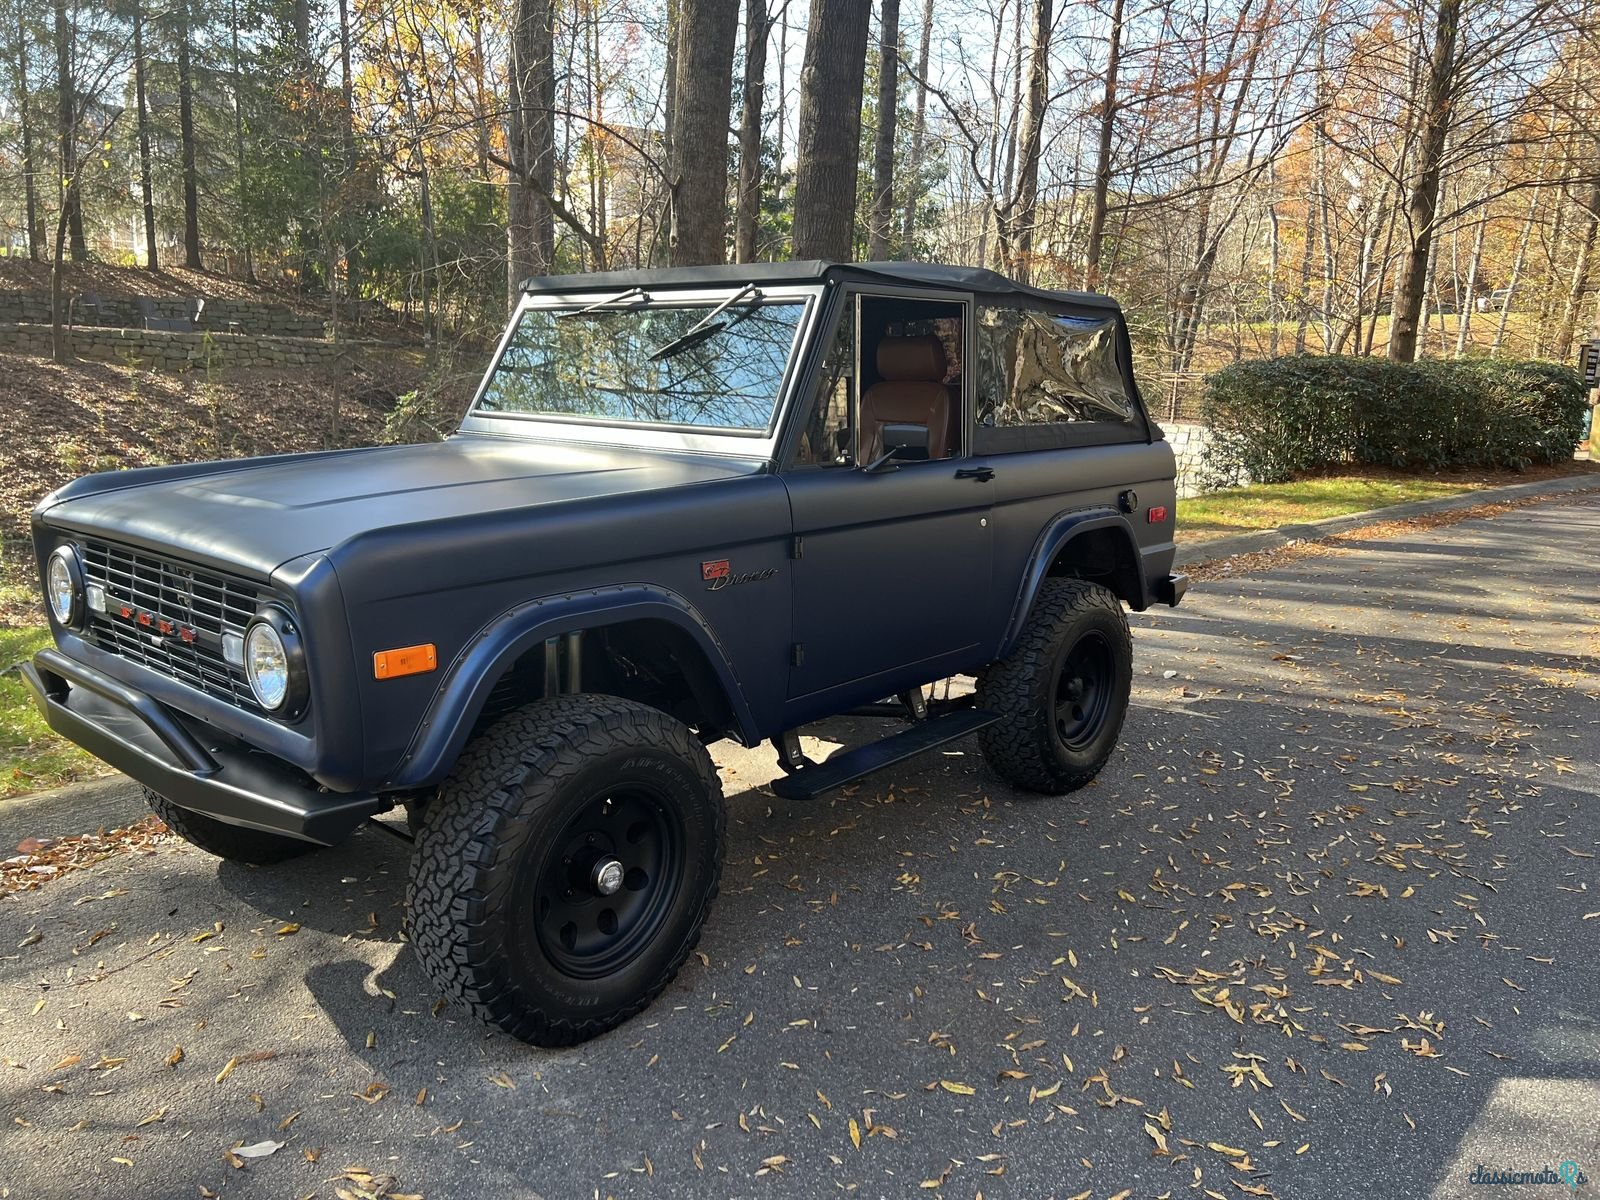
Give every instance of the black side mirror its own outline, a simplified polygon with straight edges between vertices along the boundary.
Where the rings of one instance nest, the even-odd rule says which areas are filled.
[[[869,473],[873,473],[896,469],[899,462],[916,461],[926,461],[929,456],[929,433],[926,425],[907,423],[890,423],[883,426],[882,437],[883,451],[879,457],[862,469]]]

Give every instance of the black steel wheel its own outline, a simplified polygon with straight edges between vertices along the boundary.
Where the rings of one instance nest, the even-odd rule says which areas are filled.
[[[1094,743],[1102,732],[1113,708],[1113,695],[1116,679],[1115,652],[1101,629],[1089,628],[1061,654],[1057,674],[1054,715],[1056,732],[1064,747],[1070,752],[1080,751]]]
[[[612,973],[636,957],[658,935],[685,873],[683,850],[685,832],[669,801],[650,786],[601,791],[584,802],[553,841],[536,876],[532,876],[532,911],[544,952],[559,969],[575,978],[598,978]]]
[[[639,1012],[668,985],[696,943],[720,878],[725,819],[720,784],[706,749],[690,729],[657,709],[606,695],[575,695],[539,701],[504,718],[474,740],[420,816],[408,895],[413,945],[425,969],[445,994],[523,1041],[549,1046],[573,1044],[604,1032]]]
[[[979,706],[999,714],[1002,720],[979,731],[980,746],[989,765],[1011,784],[1032,791],[1058,795],[1081,788],[1096,777],[1114,751],[1126,713],[1132,678],[1132,647],[1126,616],[1118,598],[1103,586],[1077,579],[1046,579],[1012,652],[979,675]]]

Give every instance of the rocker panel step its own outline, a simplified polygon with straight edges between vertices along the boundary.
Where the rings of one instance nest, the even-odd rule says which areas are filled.
[[[829,791],[966,736],[1000,720],[999,714],[977,709],[963,709],[916,724],[903,731],[857,747],[837,751],[822,763],[779,778],[770,785],[775,795],[790,800],[812,800]]]

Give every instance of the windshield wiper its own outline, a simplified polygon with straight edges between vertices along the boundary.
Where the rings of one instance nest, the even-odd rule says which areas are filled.
[[[635,287],[617,295],[600,300],[580,309],[572,311],[557,313],[554,319],[563,320],[582,316],[636,297],[647,300],[649,295],[641,288]]]
[[[704,341],[744,319],[745,313],[723,324],[713,324],[718,317],[741,299],[748,297],[759,301],[761,294],[754,284],[746,284],[724,300],[701,320],[682,334],[652,351],[648,356],[648,361],[659,361],[673,356]]]

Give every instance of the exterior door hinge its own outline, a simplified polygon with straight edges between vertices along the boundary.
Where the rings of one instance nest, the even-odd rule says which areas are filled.
[[[791,666],[798,667],[803,665],[805,656],[805,649],[802,643],[794,643],[791,648]]]
[[[803,546],[804,540],[802,536],[797,535],[792,538],[791,549],[791,559],[798,560],[803,557]]]

